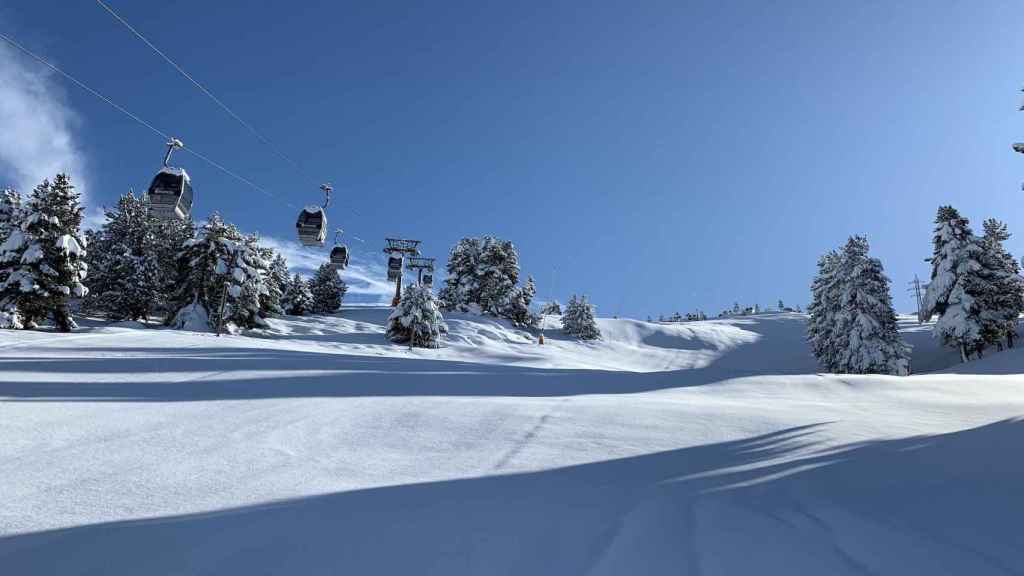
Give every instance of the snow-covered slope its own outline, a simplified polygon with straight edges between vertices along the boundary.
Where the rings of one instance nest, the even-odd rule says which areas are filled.
[[[927,333],[906,321],[906,337],[916,345],[913,368],[939,370],[907,378],[819,375],[807,353],[801,315],[778,315],[674,325],[601,319],[604,340],[583,345],[549,331],[546,345],[502,322],[468,316],[451,317],[447,348],[412,351],[384,342],[385,310],[359,308],[332,317],[274,320],[269,331],[230,337],[120,325],[91,325],[71,335],[0,331],[0,573],[336,574],[1024,574],[1023,485],[1024,350],[1006,351],[966,365],[954,365]]]

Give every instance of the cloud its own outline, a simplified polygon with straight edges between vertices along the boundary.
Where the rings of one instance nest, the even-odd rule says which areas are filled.
[[[386,267],[382,256],[378,256],[365,252],[352,250],[350,245],[350,264],[340,275],[348,286],[347,300],[357,302],[365,302],[384,303],[389,302],[394,293],[394,284],[386,281]],[[285,257],[292,272],[310,275],[322,264],[328,260],[329,249],[305,247],[295,240],[287,240],[271,237],[261,237],[261,243],[273,249]]]
[[[83,197],[86,190],[84,175],[84,156],[75,139],[73,130],[78,118],[65,104],[63,90],[53,81],[52,72],[16,53],[7,44],[0,44],[0,187],[13,186],[24,194],[30,191],[44,179],[52,179],[56,173],[63,172],[70,174]]]

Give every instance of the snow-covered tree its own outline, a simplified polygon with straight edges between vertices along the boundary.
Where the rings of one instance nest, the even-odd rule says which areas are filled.
[[[484,237],[481,246],[480,266],[478,272],[480,291],[478,303],[484,312],[497,316],[502,316],[502,309],[516,288],[519,276],[518,253],[511,242],[491,237]]]
[[[160,298],[155,307],[170,315],[175,305],[173,301],[175,295],[178,290],[179,268],[179,257],[184,249],[186,244],[196,237],[196,226],[190,217],[184,220],[172,219],[157,219],[152,223],[155,242],[152,250],[155,255],[160,272],[159,277],[161,281]]]
[[[529,278],[525,286],[518,286],[519,276],[518,254],[512,242],[488,236],[479,238],[464,238],[452,249],[447,266],[447,278],[439,296],[441,308],[446,311],[479,312],[509,319],[515,324],[521,326],[535,326],[539,319],[528,310],[536,291],[533,279]]]
[[[411,346],[429,348],[439,348],[441,335],[447,331],[438,303],[430,288],[411,283],[405,287],[400,303],[391,314],[388,320],[387,338],[396,343],[407,343]]]
[[[880,260],[868,256],[869,246],[864,236],[853,236],[844,247],[839,265],[840,291],[839,311],[835,318],[838,326],[845,335],[845,346],[838,350],[834,363],[834,372],[841,373],[907,375],[909,371],[909,346],[902,341],[898,331],[896,316],[891,300],[889,279],[885,276]]]
[[[478,273],[481,249],[481,238],[463,238],[451,249],[446,269],[447,273],[445,284],[440,291],[439,296],[440,305],[445,310],[468,311],[470,305],[479,302],[480,288]]]
[[[313,302],[313,296],[310,290],[309,283],[298,274],[295,274],[288,284],[282,300],[282,304],[286,314],[300,316],[312,310]]]
[[[245,239],[234,226],[224,222],[218,214],[213,214],[203,226],[197,238],[187,241],[178,259],[178,288],[173,297],[173,313],[168,316],[168,324],[178,328],[199,329],[223,327],[229,331],[264,326],[260,311],[259,297],[266,289],[260,274],[261,258],[252,239]]]
[[[933,248],[931,281],[927,288],[923,306],[927,317],[936,312],[940,316],[933,331],[945,344],[957,347],[960,351],[962,361],[967,361],[970,352],[980,350],[982,344],[983,310],[979,296],[985,282],[980,276],[984,268],[979,261],[983,256],[983,247],[970,228],[968,220],[950,206],[941,206],[938,211],[933,239]]]
[[[84,303],[90,310],[102,313],[111,319],[122,320],[148,319],[155,305],[163,299],[163,287],[165,283],[160,277],[161,272],[155,250],[158,239],[155,234],[155,219],[149,216],[144,202],[130,192],[120,198],[116,207],[105,211],[105,222],[99,231],[88,231],[90,246],[88,261],[90,273],[86,283],[89,288],[89,295]]]
[[[284,295],[290,284],[291,280],[286,260],[283,255],[271,252],[265,256],[272,256],[266,280],[268,289],[268,293],[265,299],[265,308],[269,314],[284,314]]]
[[[313,296],[312,311],[317,314],[330,314],[336,312],[340,307],[344,296],[348,288],[338,274],[337,270],[331,263],[324,263],[319,268],[310,282],[310,290]]]
[[[841,298],[840,266],[842,258],[837,251],[833,250],[818,258],[818,272],[811,285],[812,302],[808,310],[810,317],[807,324],[808,337],[813,354],[821,366],[830,372],[834,371],[839,353],[846,345],[845,340],[846,334],[840,329],[838,320]]]
[[[585,295],[578,297],[574,294],[566,306],[562,317],[563,331],[567,334],[583,340],[590,340],[599,339],[601,335],[594,316],[595,307],[588,303]]]
[[[562,313],[562,308],[560,303],[556,300],[545,303],[543,306],[542,306],[539,313],[544,316],[549,315],[555,315],[560,316]]]
[[[82,213],[78,195],[66,174],[58,174],[52,184],[46,180],[33,191],[26,206],[20,212],[19,222],[0,247],[0,328],[32,328],[49,315],[58,331],[69,331],[76,327],[69,305],[71,297],[82,298],[89,292],[82,282],[87,274],[85,239],[80,229]]]
[[[2,244],[13,230],[19,227],[20,223],[21,198],[20,193],[12,189],[5,189],[0,192],[0,244]]]
[[[980,261],[986,272],[983,277],[986,281],[981,299],[982,305],[982,338],[988,343],[997,345],[1001,350],[1003,339],[1012,349],[1020,314],[1024,311],[1024,279],[1020,274],[1020,266],[1014,258],[1005,248],[1003,244],[1011,236],[1005,224],[991,217],[983,223],[985,233],[982,239],[983,255]]]
[[[532,277],[528,277],[526,286],[517,286],[506,296],[506,300],[502,307],[501,312],[502,316],[509,319],[515,326],[529,328],[538,326],[540,318],[529,310],[532,300],[536,293],[536,288]]]

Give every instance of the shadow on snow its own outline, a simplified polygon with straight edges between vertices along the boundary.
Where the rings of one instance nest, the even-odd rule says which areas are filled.
[[[1024,440],[1023,422],[1012,420],[954,433],[860,444],[826,452],[808,452],[817,426],[795,428],[752,438],[538,472],[356,490],[205,513],[98,524],[0,538],[0,564],[9,573],[110,574],[168,573],[439,574],[800,574],[1000,574],[1024,572],[1023,499],[1024,461],[1016,456]]]

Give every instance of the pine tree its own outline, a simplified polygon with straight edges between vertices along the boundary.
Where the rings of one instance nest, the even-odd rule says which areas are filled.
[[[818,272],[811,285],[812,302],[808,310],[810,317],[807,324],[808,336],[813,354],[821,366],[831,373],[835,371],[839,351],[846,347],[845,339],[846,335],[839,326],[838,321],[841,297],[841,283],[839,277],[842,259],[838,252],[833,250],[820,257],[818,263]]]
[[[501,316],[510,320],[514,326],[528,328],[536,327],[541,319],[530,311],[532,300],[536,293],[536,288],[532,277],[528,277],[527,285],[521,287],[517,286],[506,296],[506,300],[501,309]]]
[[[310,290],[308,282],[296,273],[287,286],[283,297],[282,304],[286,313],[290,315],[301,316],[312,310],[313,300],[313,296]]]
[[[447,331],[441,312],[432,292],[429,288],[415,284],[405,286],[401,301],[389,317],[388,321],[387,338],[396,343],[407,343],[412,347],[437,348],[440,344],[441,335]]]
[[[154,307],[170,316],[175,307],[174,296],[178,292],[179,270],[179,258],[187,243],[195,239],[197,230],[194,222],[189,218],[184,220],[172,219],[157,219],[150,224],[153,228],[154,245],[151,250],[155,255],[159,272],[158,276],[160,280],[160,296]]]
[[[600,339],[601,335],[594,316],[595,307],[587,302],[585,295],[578,297],[574,294],[568,303],[562,316],[563,331],[567,334],[583,340],[589,340]]]
[[[513,243],[489,236],[479,238],[462,238],[451,251],[447,267],[448,276],[439,296],[442,309],[446,311],[477,312],[510,319],[515,324],[522,326],[535,326],[538,320],[528,309],[536,291],[531,277],[523,287],[517,286],[519,275],[518,255]]]
[[[544,304],[539,311],[542,316],[550,315],[554,315],[561,316],[562,312],[562,308],[560,304],[557,300],[553,300]],[[648,321],[650,322],[650,317],[648,317]]]
[[[312,309],[315,314],[330,314],[336,312],[340,307],[347,287],[338,274],[337,269],[329,263],[321,264],[310,283],[310,290],[313,296]]]
[[[0,250],[0,326],[9,328],[34,327],[47,316],[52,317],[57,330],[66,332],[76,327],[69,305],[70,297],[83,297],[89,292],[82,282],[87,274],[85,239],[80,230],[82,211],[77,193],[66,175],[58,174],[52,185],[47,181],[36,187],[21,215],[19,227],[10,232]]]
[[[480,288],[478,273],[481,249],[481,241],[477,238],[462,238],[450,251],[447,267],[447,277],[445,283],[439,294],[440,304],[445,311],[459,311],[466,312],[471,304],[479,302]]]
[[[267,276],[268,294],[266,300],[266,308],[270,314],[283,314],[285,306],[284,299],[284,295],[290,284],[291,280],[289,273],[287,262],[283,255],[274,253]]]
[[[834,372],[841,373],[907,375],[909,371],[909,346],[904,343],[899,335],[895,312],[892,305],[890,291],[890,281],[884,274],[880,259],[868,257],[869,245],[864,236],[853,236],[844,247],[838,273],[841,288],[840,292],[839,313],[835,316],[837,324],[845,335],[845,346],[840,349],[835,360]]]
[[[260,314],[259,296],[266,290],[260,275],[261,259],[255,248],[254,238],[245,239],[233,225],[225,223],[216,212],[204,224],[197,238],[187,241],[178,259],[178,288],[172,298],[172,314],[168,315],[167,323],[175,327],[189,329],[224,328],[230,331],[265,326]]]
[[[1020,266],[1011,254],[1007,252],[1003,244],[1011,236],[1005,224],[991,217],[983,223],[985,233],[982,239],[983,255],[981,262],[986,272],[987,283],[982,300],[982,338],[988,343],[997,345],[1001,350],[1004,337],[1008,347],[1012,348],[1020,314],[1024,311],[1024,279],[1020,275]]]
[[[982,303],[979,298],[984,282],[979,276],[984,267],[979,261],[983,256],[983,248],[969,227],[969,222],[950,206],[942,206],[938,211],[934,236],[931,280],[924,298],[925,315],[940,314],[933,331],[945,344],[957,347],[960,351],[962,361],[967,361],[970,351],[980,350],[982,342]]]
[[[484,312],[497,316],[502,316],[502,307],[507,302],[518,282],[519,275],[518,254],[511,242],[491,237],[484,237],[482,242],[480,264],[478,275],[480,287],[480,293],[478,303]]]
[[[143,201],[130,192],[120,198],[116,207],[105,212],[106,221],[99,232],[90,231],[88,235],[90,246],[88,261],[90,272],[87,283],[89,294],[84,303],[89,310],[100,312],[115,320],[125,320],[148,319],[155,304],[161,300],[163,282],[160,277],[160,269],[154,249],[157,241],[154,231],[155,219],[147,214],[147,209]]]
[[[0,192],[0,244],[3,244],[12,231],[18,228],[20,224],[21,196],[16,190],[10,189],[5,189]]]

